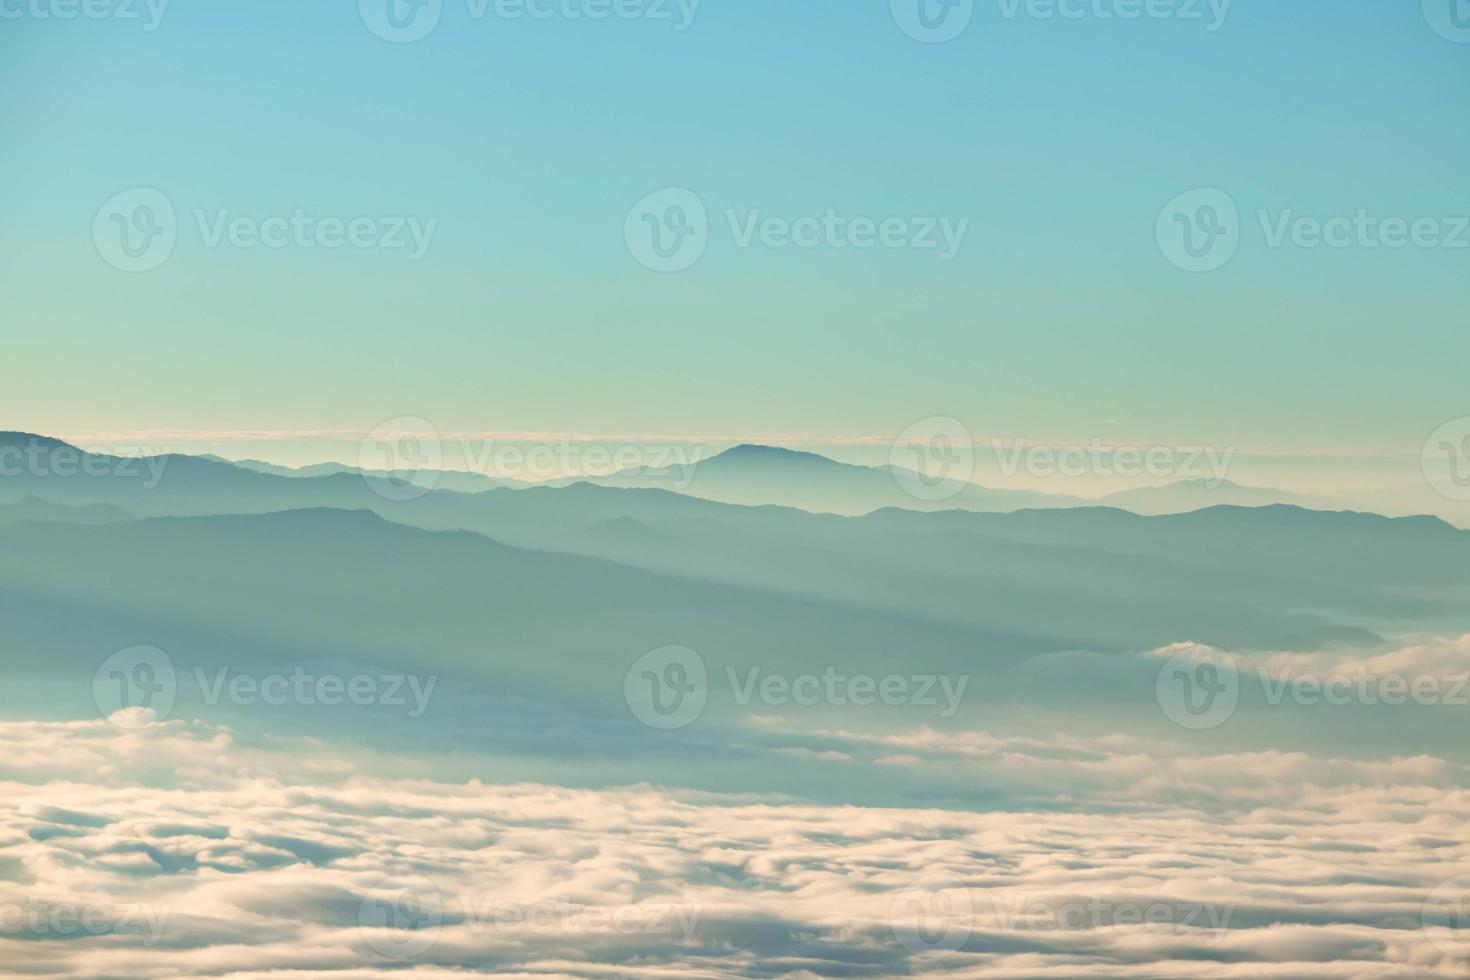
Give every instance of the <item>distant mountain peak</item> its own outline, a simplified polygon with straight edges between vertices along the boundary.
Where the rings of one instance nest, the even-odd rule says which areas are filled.
[[[745,443],[737,445],[718,454],[705,462],[717,460],[759,462],[794,462],[799,461],[841,465],[828,457],[814,453],[781,447],[758,444]]]

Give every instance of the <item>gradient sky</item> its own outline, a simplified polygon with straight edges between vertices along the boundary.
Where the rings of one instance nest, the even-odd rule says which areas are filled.
[[[1254,212],[1410,217],[1470,215],[1469,47],[1432,31],[1418,3],[1238,0],[1217,32],[1198,21],[1006,18],[998,0],[980,0],[970,29],[948,44],[921,44],[899,31],[886,0],[705,0],[687,32],[667,22],[471,19],[463,0],[446,0],[438,28],[417,43],[388,44],[366,29],[355,2],[223,4],[173,0],[151,33],[137,21],[42,19],[10,0],[0,30],[0,208],[7,360],[0,427],[48,431],[369,429],[389,416],[418,415],[447,430],[856,435],[893,434],[923,416],[954,415],[980,435],[1230,443],[1272,451],[1344,447],[1412,455],[1444,420],[1464,415],[1470,249],[1267,248]],[[409,215],[439,220],[428,254],[415,264],[400,252],[206,249],[192,227],[195,207],[238,214]],[[928,215],[972,220],[962,252],[947,264],[931,252],[738,249],[722,225],[727,207],[779,215]],[[697,190],[716,224],[706,256],[685,273],[648,272],[623,247],[623,219],[641,196],[670,185]],[[162,268],[128,275],[102,261],[90,238],[94,213],[113,194],[138,185],[162,189],[180,212],[179,246]],[[1243,240],[1234,261],[1212,274],[1184,273],[1162,257],[1154,220],[1169,199],[1196,186],[1226,188],[1243,212]]]

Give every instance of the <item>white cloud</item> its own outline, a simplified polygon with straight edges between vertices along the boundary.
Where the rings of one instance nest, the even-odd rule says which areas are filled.
[[[443,783],[411,778],[407,759],[345,759],[306,739],[246,748],[226,731],[177,721],[127,731],[102,722],[0,724],[0,958],[10,971],[59,977],[444,977],[480,974],[587,977],[890,976],[899,973],[969,976],[1310,977],[1464,975],[1467,962],[1421,929],[1425,898],[1442,880],[1470,872],[1470,845],[1463,839],[1470,799],[1457,768],[1434,759],[1368,764],[1275,752],[1197,759],[1149,754],[1129,739],[1044,741],[925,730],[881,737],[822,732],[843,766],[895,761],[1037,770],[1067,787],[1075,808],[1012,812],[863,808],[635,787],[589,790],[530,784]],[[1173,782],[1193,777],[1230,805],[1204,808],[1181,803]],[[964,941],[927,946],[941,926]],[[974,914],[942,914],[947,895]],[[89,909],[95,930],[67,926]]]

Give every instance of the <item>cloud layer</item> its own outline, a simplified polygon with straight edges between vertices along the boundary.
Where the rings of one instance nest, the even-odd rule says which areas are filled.
[[[61,978],[557,976],[561,977],[936,976],[997,977],[1406,977],[1470,975],[1470,949],[1454,915],[1470,884],[1470,847],[1464,839],[1470,800],[1461,768],[1430,758],[1367,763],[1276,753],[1198,758],[1160,754],[1126,738],[1090,742],[999,738],[983,733],[763,735],[844,766],[932,763],[981,774],[1035,772],[1039,782],[1074,787],[1049,808],[987,812],[838,806],[637,786],[595,789],[419,780],[409,759],[344,757],[305,739],[248,747],[227,731],[176,720],[129,731],[104,722],[0,724],[0,959],[10,973]]]

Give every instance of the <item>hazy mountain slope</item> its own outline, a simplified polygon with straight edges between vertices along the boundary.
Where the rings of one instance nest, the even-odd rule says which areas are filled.
[[[1284,504],[1323,508],[1331,506],[1330,502],[1282,490],[1245,486],[1227,480],[1215,485],[1213,480],[1182,480],[1162,486],[1136,488],[1108,494],[1095,501],[1096,505],[1114,507],[1145,515],[1177,514],[1217,506],[1237,506],[1256,507]]]
[[[347,469],[318,476],[291,476],[256,470],[213,457],[173,455],[135,459],[88,454],[58,441],[18,433],[0,433],[0,452],[21,451],[33,454],[40,464],[8,468],[0,480],[0,494],[11,496],[34,494],[70,504],[110,503],[140,517],[268,512],[309,507],[366,508],[394,505],[398,489],[391,480]]]
[[[1161,486],[1133,488],[1093,499],[1027,490],[998,489],[951,481],[940,485],[939,500],[915,495],[904,489],[914,481],[911,473],[889,466],[865,466],[843,463],[818,454],[760,445],[740,445],[698,463],[695,467],[644,468],[588,481],[605,486],[672,489],[707,499],[742,505],[778,504],[816,512],[859,515],[889,506],[922,511],[960,509],[987,512],[1009,512],[1022,509],[1086,506],[1112,506],[1142,514],[1178,513],[1220,505],[1262,506],[1279,503],[1326,507],[1329,502],[1275,489],[1243,486],[1230,481],[1184,480]]]
[[[959,508],[988,511],[1008,511],[1026,507],[1072,506],[1082,502],[1078,498],[1049,495],[1027,490],[1001,490],[949,481],[942,500],[923,499],[906,491],[891,467],[871,467],[843,463],[817,454],[767,446],[741,445],[702,461],[688,471],[678,466],[660,469],[645,468],[587,481],[603,486],[670,489],[711,500],[750,506],[773,504],[816,512],[858,515],[891,505],[920,511]]]
[[[434,671],[513,694],[615,707],[622,696],[622,677],[633,659],[669,643],[694,647],[715,670],[753,664],[817,672],[834,663],[847,671],[898,672],[1000,669],[1060,644],[1054,636],[1002,633],[738,586],[682,579],[581,557],[520,550],[465,532],[434,533],[389,523],[365,512],[310,510],[265,515],[147,520],[103,527],[28,524],[0,526],[0,640],[8,657],[28,670],[88,677],[107,654],[137,644],[161,647],[181,665],[257,670],[308,660],[343,659],[403,670]]]
[[[0,454],[8,450],[30,452],[43,462],[37,466],[24,465],[0,477],[0,495],[13,498],[33,494],[70,505],[108,503],[141,517],[260,513],[316,507],[371,510],[397,520],[401,514],[417,515],[422,519],[404,521],[432,527],[472,527],[477,515],[514,499],[519,517],[530,522],[565,520],[567,502],[575,502],[589,520],[639,514],[716,513],[722,505],[665,491],[622,491],[579,484],[564,488],[532,487],[520,491],[505,487],[468,493],[443,488],[405,500],[397,481],[349,470],[317,476],[286,476],[273,472],[260,472],[216,458],[176,455],[135,459],[89,454],[52,438],[15,433],[0,433]]]
[[[1470,536],[1432,518],[1391,521],[1371,515],[1314,512],[1293,508],[1220,508],[1188,515],[1148,518],[1102,507],[997,513],[884,511],[859,519],[780,508],[730,507],[661,491],[611,490],[582,484],[562,489],[501,491],[464,498],[434,494],[384,513],[421,526],[466,527],[518,545],[598,556],[649,568],[1012,631],[1042,630],[1080,647],[1135,648],[1187,638],[1227,645],[1264,646],[1302,644],[1318,631],[1347,624],[1451,614],[1470,593]]]
[[[653,567],[922,613],[931,616],[1013,629],[1040,622],[1081,646],[1136,647],[1185,638],[1234,646],[1301,645],[1323,628],[1363,623],[1376,630],[1410,618],[1452,616],[1470,595],[1470,536],[1432,519],[1389,521],[1368,515],[1322,514],[1290,508],[1255,510],[1229,508],[1178,517],[1146,518],[1114,510],[1025,511],[1009,515],[887,511],[864,518],[809,517],[789,521],[756,512],[666,521],[572,530],[545,541],[545,546],[608,556]]]
[[[33,495],[28,495],[12,502],[0,503],[0,523],[37,522],[47,522],[91,525],[124,522],[132,519],[131,515],[120,508],[104,503],[85,504],[76,506],[61,504]]]
[[[304,478],[345,474],[387,478],[393,475],[388,470],[368,469],[333,462],[313,464],[299,467],[290,467],[253,459],[231,460],[211,454],[204,454],[198,458],[232,465],[255,472],[287,477]],[[442,470],[435,479],[434,488],[469,493],[504,487],[524,488],[535,484],[513,479],[492,477],[478,473],[453,470]]]
[[[1470,570],[1467,536],[1433,519],[1392,521],[1367,515],[1320,513],[1291,508],[1221,508],[1174,517],[1148,518],[1103,508],[1035,510],[1006,514],[886,510],[858,519],[773,507],[737,507],[661,490],[614,489],[584,484],[467,494],[437,491],[409,501],[384,500],[361,475],[285,478],[200,459],[170,458],[158,486],[149,488],[135,478],[111,476],[38,480],[76,502],[108,502],[142,514],[253,512],[309,507],[368,508],[393,521],[431,529],[469,529],[518,546],[601,557],[689,579],[696,578],[1021,636],[1044,636],[1061,645],[1133,649],[1186,639],[1236,646],[1290,645],[1341,627],[1365,625],[1369,632],[1339,634],[1370,642],[1377,623],[1447,614],[1464,603]]]

